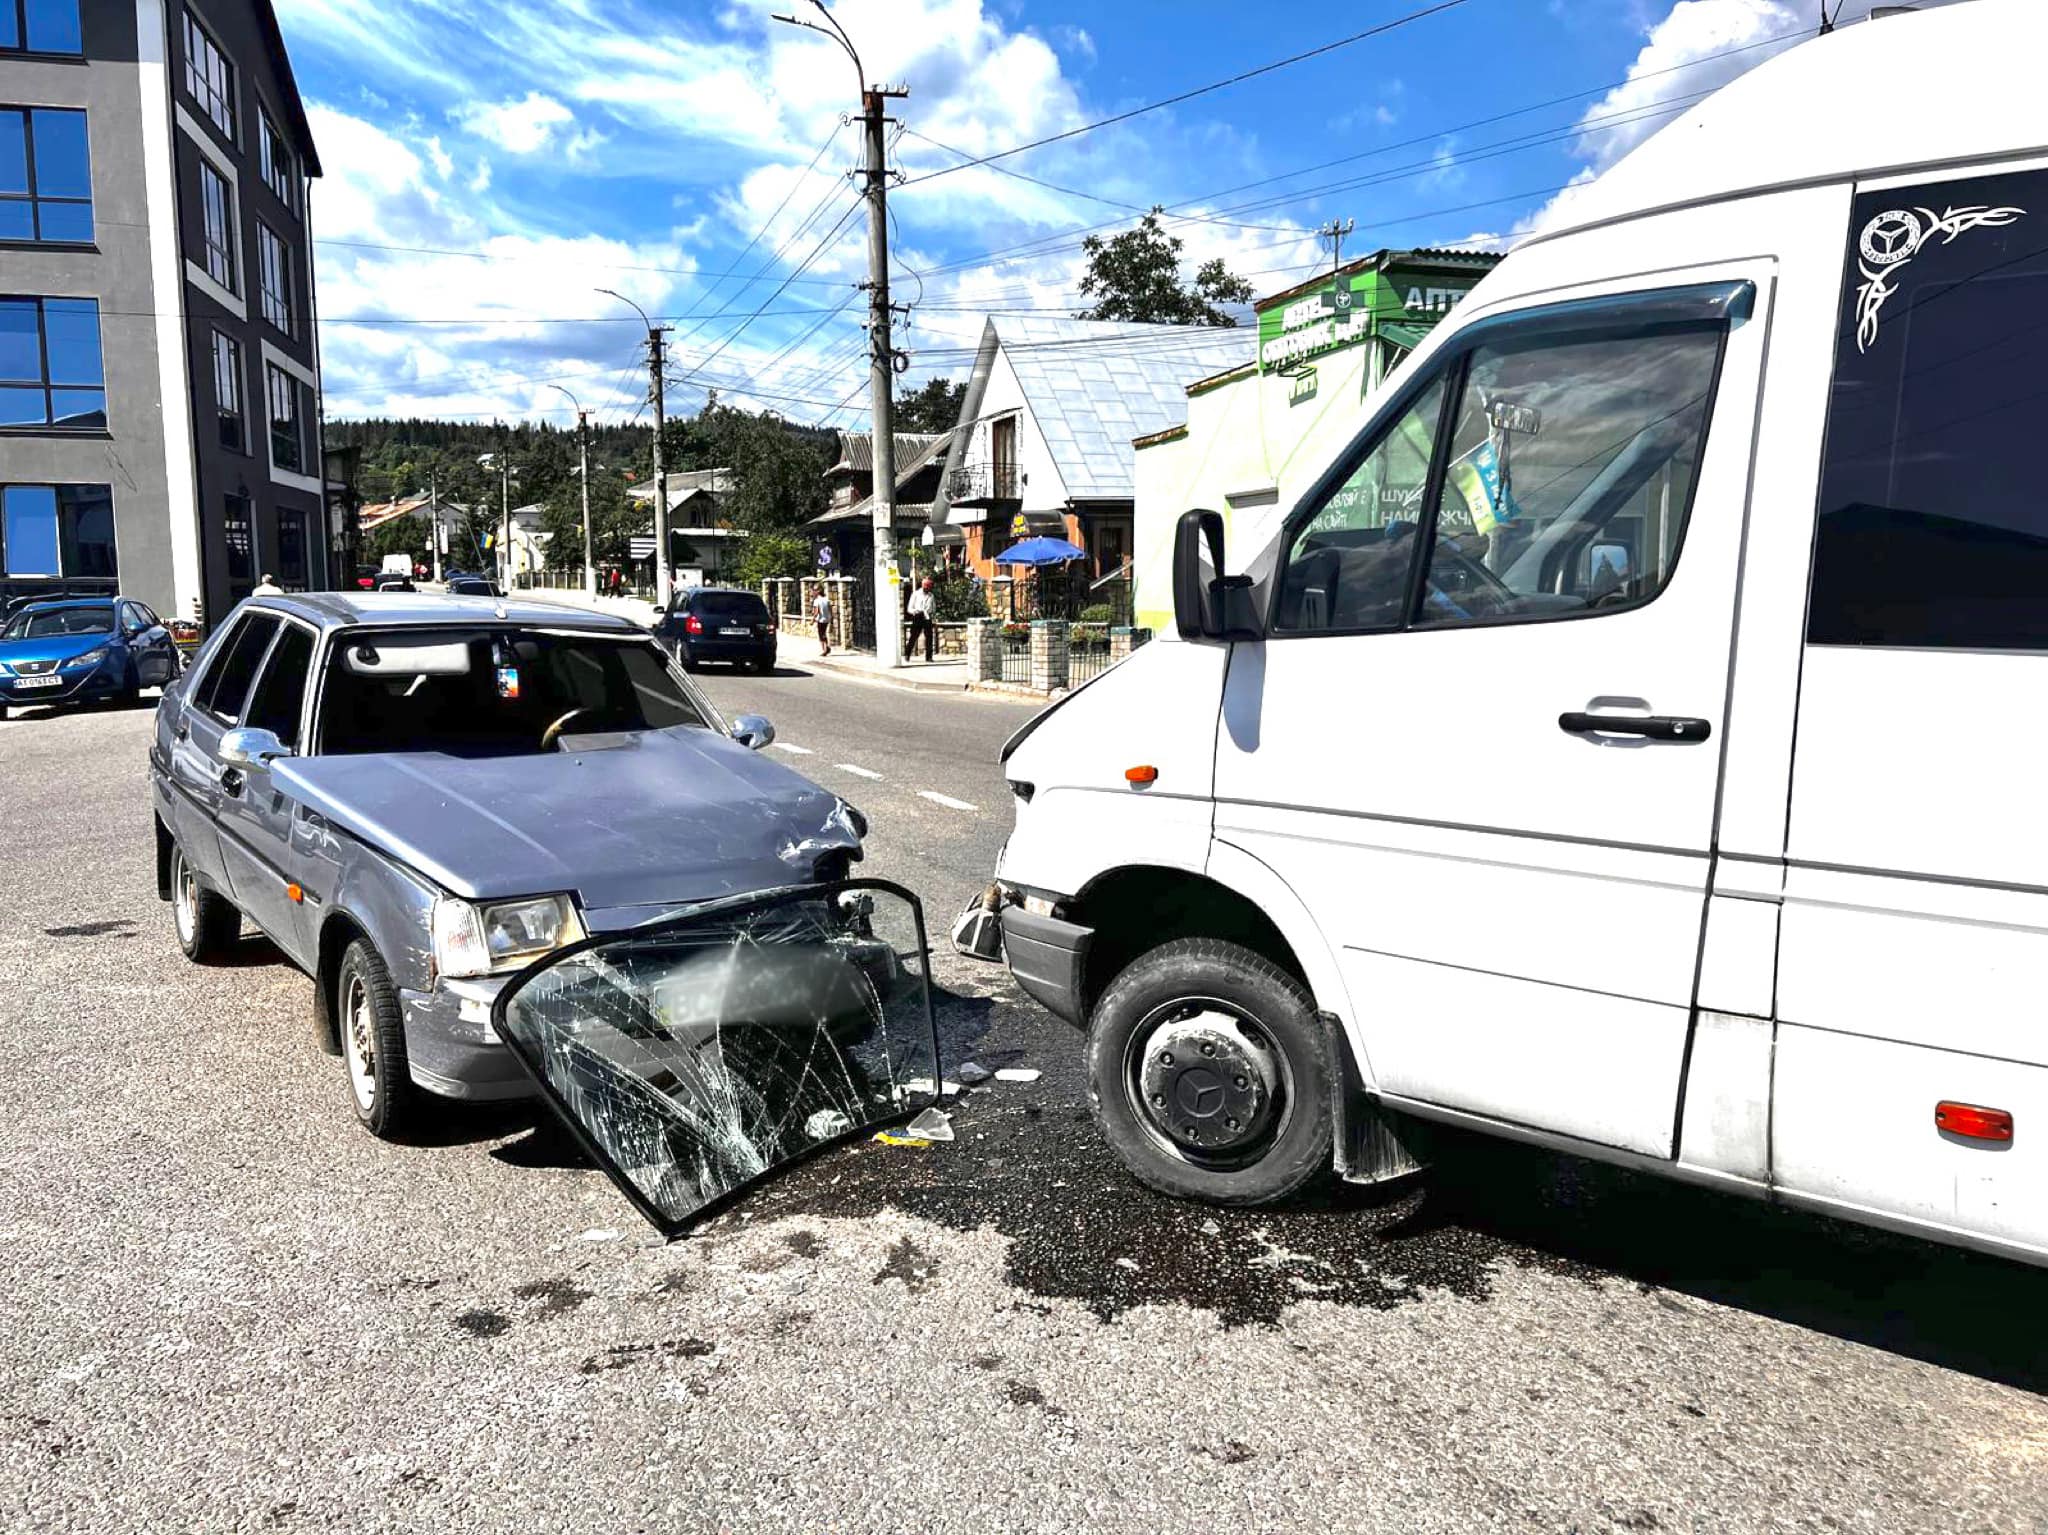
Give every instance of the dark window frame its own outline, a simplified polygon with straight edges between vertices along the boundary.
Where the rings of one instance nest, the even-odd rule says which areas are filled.
[[[259,98],[257,109],[259,170],[262,181],[294,217],[298,216],[296,157],[267,105]]]
[[[223,449],[247,455],[250,449],[245,380],[241,341],[216,328],[212,333],[211,352],[213,368],[219,443]],[[230,386],[232,400],[223,397],[223,384]],[[226,350],[228,366],[224,372],[223,346]],[[230,420],[233,424],[230,441]]]
[[[69,0],[70,12],[76,22],[81,41],[79,47],[68,49],[39,48],[30,46],[28,22],[29,12],[38,0],[0,0],[0,13],[11,17],[15,41],[11,44],[0,40],[0,56],[19,56],[64,59],[80,58],[83,54],[82,6],[76,0]],[[58,4],[64,4],[66,0],[54,0]]]
[[[236,269],[238,247],[234,185],[203,153],[198,158],[201,211],[201,241],[207,275],[226,291],[239,297],[241,292]],[[218,199],[213,195],[218,187]]]
[[[16,115],[21,119],[26,187],[22,192],[0,192],[0,204],[26,204],[30,215],[30,234],[25,242],[17,237],[0,240],[0,244],[52,245],[71,248],[93,248],[95,235],[80,239],[44,236],[42,232],[44,207],[85,208],[89,220],[94,216],[94,202],[91,190],[90,124],[86,109],[76,107],[0,104],[0,115]],[[73,114],[83,121],[87,131],[86,144],[88,191],[83,197],[42,193],[40,186],[36,140],[36,118],[60,113]]]
[[[291,265],[291,248],[288,242],[259,217],[257,224],[259,255],[259,298],[262,315],[267,323],[287,337],[295,335],[294,288]]]
[[[222,500],[222,516],[224,563],[231,591],[238,585],[253,587],[257,579],[257,561],[254,500],[249,494],[231,491],[224,494]],[[233,530],[238,527],[244,532],[246,545],[241,549],[243,569],[238,573],[235,568],[237,545]]]
[[[37,579],[119,579],[118,523],[114,515],[114,487],[107,482],[10,480],[0,482],[0,578]],[[7,547],[5,504],[8,492],[17,490],[45,490],[50,492],[54,511],[58,569],[53,572],[12,572]],[[81,508],[90,495],[104,500],[108,515],[109,570],[102,572],[71,566],[84,564],[78,526]]]
[[[1682,559],[1698,489],[1697,476],[1679,513],[1680,529],[1662,585],[1648,599],[1625,607],[1500,615],[1451,623],[1417,621],[1433,553],[1451,442],[1474,355],[1504,334],[1519,342],[1589,340],[1647,326],[1683,331],[1718,325],[1722,335],[1708,385],[1698,450],[1704,462],[1726,367],[1728,338],[1737,324],[1749,322],[1754,307],[1755,285],[1745,280],[1651,289],[1508,311],[1473,322],[1421,373],[1373,414],[1367,427],[1297,503],[1280,529],[1270,589],[1264,596],[1266,636],[1273,640],[1298,640],[1404,632],[1429,633],[1582,621],[1642,610],[1657,601],[1669,587]],[[1279,626],[1289,561],[1301,530],[1433,387],[1443,387],[1410,567],[1408,598],[1399,622],[1366,627],[1286,629]]]
[[[33,305],[36,321],[39,378],[0,376],[0,389],[25,392],[39,389],[43,397],[44,417],[43,422],[0,422],[0,436],[37,435],[104,435],[109,431],[104,361],[105,355],[98,300],[94,297],[0,293],[0,303]],[[98,384],[59,383],[52,378],[48,323],[48,304],[91,305],[100,380]],[[56,419],[55,397],[59,393],[84,394],[96,393],[99,397],[98,421],[72,425]]]
[[[298,474],[305,474],[304,414],[299,394],[302,380],[276,363],[266,360],[265,364],[266,410],[270,434],[270,462],[272,468]],[[290,462],[279,454],[280,443],[289,441]],[[278,409],[281,398],[289,401],[289,416],[281,416]]]
[[[237,71],[226,50],[220,46],[210,27],[196,15],[189,3],[181,7],[183,18],[184,73],[183,84],[186,95],[199,107],[203,116],[233,144],[238,143],[239,114],[237,97]],[[223,111],[227,120],[221,121]]]

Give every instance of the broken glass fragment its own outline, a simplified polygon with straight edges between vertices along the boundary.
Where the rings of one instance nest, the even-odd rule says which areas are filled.
[[[949,1115],[935,1108],[927,1108],[911,1119],[905,1127],[905,1134],[932,1141],[951,1142],[954,1138]]]
[[[911,893],[876,881],[852,881],[714,902],[678,917],[564,949],[514,978],[494,1005],[494,1026],[572,1131],[640,1211],[671,1237],[715,1203],[792,1160],[852,1133],[895,1123],[935,1101],[930,1087],[940,1076],[921,912]]]
[[[1006,1083],[1028,1084],[1038,1081],[1043,1074],[1039,1068],[1025,1068],[1007,1067],[998,1069],[994,1074],[996,1080]]]
[[[989,1069],[977,1062],[970,1061],[962,1064],[957,1070],[956,1075],[959,1082],[968,1086],[978,1085],[990,1079],[993,1074]]]

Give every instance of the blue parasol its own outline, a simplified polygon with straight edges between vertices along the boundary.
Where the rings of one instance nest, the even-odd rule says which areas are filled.
[[[1086,558],[1086,551],[1063,539],[1048,537],[1035,537],[1021,541],[995,557],[994,563],[1001,565],[1018,565],[1033,566],[1048,565]]]

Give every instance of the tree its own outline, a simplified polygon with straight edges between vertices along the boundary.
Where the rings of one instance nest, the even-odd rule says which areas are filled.
[[[1219,305],[1250,303],[1255,293],[1249,281],[1228,271],[1221,257],[1205,262],[1196,272],[1191,286],[1183,286],[1180,275],[1182,240],[1166,232],[1159,221],[1164,208],[1156,205],[1135,227],[1107,239],[1091,235],[1083,241],[1089,264],[1080,284],[1081,294],[1096,301],[1093,307],[1081,312],[1080,318],[1229,327],[1239,322]]]
[[[920,388],[905,395],[895,402],[895,426],[898,431],[936,434],[950,431],[957,425],[966,385],[934,376]]]

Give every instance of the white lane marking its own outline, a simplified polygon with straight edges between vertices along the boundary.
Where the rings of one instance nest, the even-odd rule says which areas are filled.
[[[838,763],[837,768],[863,778],[873,780],[881,780],[883,775],[879,773],[851,763]]]
[[[977,806],[935,791],[918,791],[920,797],[950,809],[968,812],[976,812]]]
[[[777,749],[790,753],[800,755],[813,755],[812,749],[799,746],[787,742],[777,741],[772,743]]]

